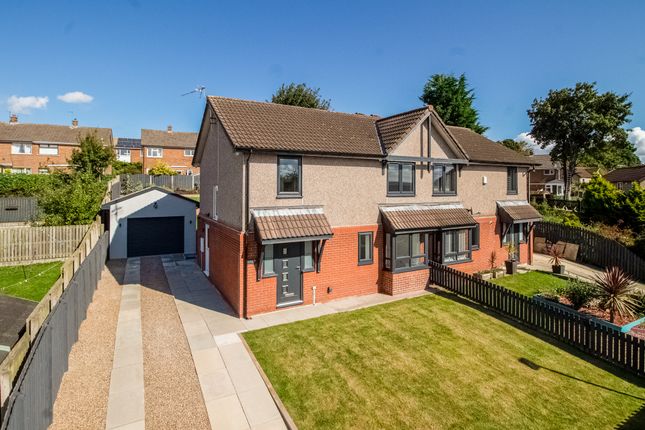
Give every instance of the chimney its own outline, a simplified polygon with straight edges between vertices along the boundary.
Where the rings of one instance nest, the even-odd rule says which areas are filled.
[[[18,122],[18,116],[15,114],[11,114],[10,116],[9,123],[12,124],[17,124]]]
[[[173,133],[173,130],[172,125],[168,125],[167,128],[167,133]]]
[[[72,128],[77,128],[78,126],[78,119],[76,118],[75,117],[72,121]]]

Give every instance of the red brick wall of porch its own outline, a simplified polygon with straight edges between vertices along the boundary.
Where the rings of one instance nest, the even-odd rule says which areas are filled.
[[[320,272],[305,272],[302,279],[303,287],[303,304],[311,304],[313,300],[313,286],[316,286],[316,302],[320,303],[339,298],[369,294],[378,292],[381,281],[381,260],[383,237],[377,225],[333,228],[333,238],[327,241],[322,256]],[[247,262],[247,316],[273,311],[277,309],[277,277],[264,278],[257,282],[256,275],[256,265]],[[358,232],[373,232],[375,247],[373,251],[373,264],[358,266]],[[258,247],[252,234],[247,236],[247,261],[255,260],[258,252]],[[332,292],[327,292],[330,287]]]

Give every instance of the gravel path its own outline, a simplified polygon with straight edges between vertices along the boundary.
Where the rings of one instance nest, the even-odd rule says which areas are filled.
[[[143,341],[144,369],[145,417],[146,429],[210,429],[209,420],[189,346],[165,274],[160,257],[141,257],[141,310]]]
[[[105,429],[105,424],[118,316],[121,296],[121,285],[126,261],[110,261],[104,270],[92,302],[89,306],[86,320],[80,326],[79,339],[72,348],[69,359],[69,368],[63,378],[53,411],[53,422],[49,429]]]

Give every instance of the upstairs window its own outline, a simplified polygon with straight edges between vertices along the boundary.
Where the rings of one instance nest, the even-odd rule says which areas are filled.
[[[518,184],[517,167],[507,167],[507,194],[518,194]]]
[[[59,151],[58,149],[58,145],[46,144],[40,144],[39,147],[39,154],[42,155],[58,155]]]
[[[388,183],[387,194],[397,196],[415,196],[415,167],[414,163],[388,163],[387,168],[387,179]]]
[[[32,147],[31,143],[12,143],[11,152],[12,154],[17,155],[25,155],[32,154]]]
[[[433,165],[433,194],[438,195],[455,195],[457,188],[456,169],[454,165]]]
[[[146,156],[150,158],[162,158],[163,154],[163,149],[158,147],[150,147],[146,148]]]
[[[278,156],[278,197],[302,197],[302,161],[301,157],[293,156]]]
[[[194,153],[194,149],[185,149],[184,152],[184,156],[187,157],[193,157]]]

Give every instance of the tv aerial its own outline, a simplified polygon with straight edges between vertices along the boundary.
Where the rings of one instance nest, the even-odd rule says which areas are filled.
[[[204,93],[207,87],[199,85],[201,86],[198,86],[194,89],[193,90],[183,94],[180,96],[184,96],[189,95],[195,93],[199,93],[199,98],[201,98]]]

